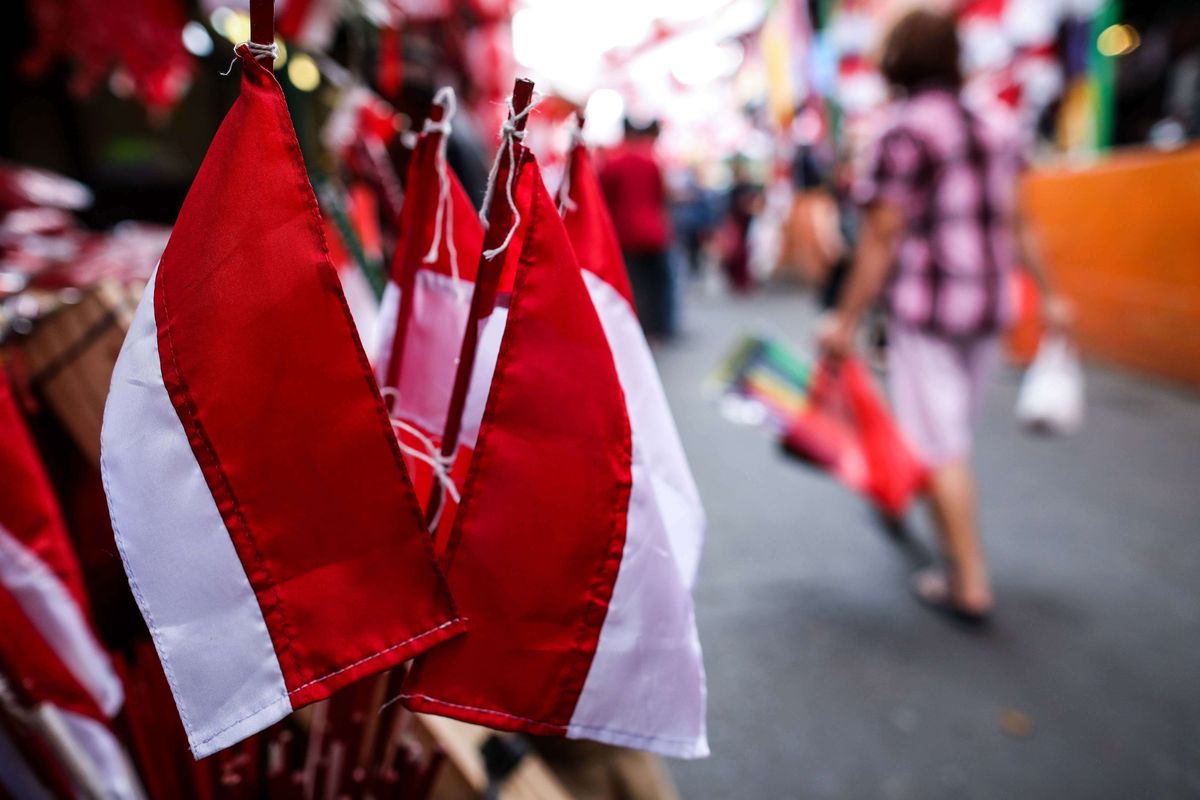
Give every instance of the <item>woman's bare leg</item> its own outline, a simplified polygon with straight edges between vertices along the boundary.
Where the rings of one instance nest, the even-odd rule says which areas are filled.
[[[953,594],[953,601],[966,610],[983,613],[991,609],[993,598],[977,523],[975,491],[973,473],[969,460],[961,458],[935,468],[930,475],[929,496],[943,550],[953,569],[953,585],[947,587]]]

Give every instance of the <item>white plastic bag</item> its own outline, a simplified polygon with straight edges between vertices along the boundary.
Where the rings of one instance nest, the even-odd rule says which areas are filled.
[[[1035,430],[1064,434],[1076,433],[1082,426],[1084,417],[1084,380],[1081,362],[1077,350],[1062,334],[1050,333],[1043,337],[1033,362],[1025,374],[1018,397],[1016,415],[1023,424]]]
[[[751,221],[747,234],[747,264],[751,277],[758,283],[766,282],[776,270],[781,252],[782,240],[781,221],[774,216],[764,212],[758,215]]]

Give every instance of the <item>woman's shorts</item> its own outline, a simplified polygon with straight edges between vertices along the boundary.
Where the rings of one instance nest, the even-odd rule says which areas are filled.
[[[888,382],[895,415],[900,428],[928,465],[936,467],[970,455],[974,426],[998,358],[1000,343],[999,334],[960,338],[938,336],[895,323],[888,330]]]

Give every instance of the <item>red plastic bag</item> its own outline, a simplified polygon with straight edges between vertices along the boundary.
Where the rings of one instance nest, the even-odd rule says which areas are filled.
[[[868,371],[861,361],[851,358],[836,366],[824,361],[818,367],[811,387],[809,403],[792,422],[782,441],[785,451],[832,473],[847,485],[863,494],[884,512],[895,517],[901,515],[911,501],[925,486],[926,468],[904,439],[890,415]]]

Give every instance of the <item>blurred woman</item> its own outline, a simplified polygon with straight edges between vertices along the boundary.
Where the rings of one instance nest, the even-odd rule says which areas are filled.
[[[1019,259],[1042,287],[1048,325],[1062,326],[1066,306],[1049,291],[1037,255],[1024,231],[1017,203],[1017,181],[1024,162],[1018,130],[999,118],[969,110],[961,100],[960,46],[953,17],[919,9],[900,18],[885,39],[880,67],[897,100],[860,176],[854,193],[863,210],[855,260],[838,307],[823,320],[819,341],[823,351],[834,360],[850,353],[861,317],[885,287],[890,316],[888,362],[890,392],[899,425],[930,467],[929,495],[947,567],[923,570],[914,577],[914,589],[922,602],[965,622],[982,623],[994,604],[978,530],[974,482],[970,459],[974,420],[997,358],[1001,333],[1010,320],[1009,273]]]

